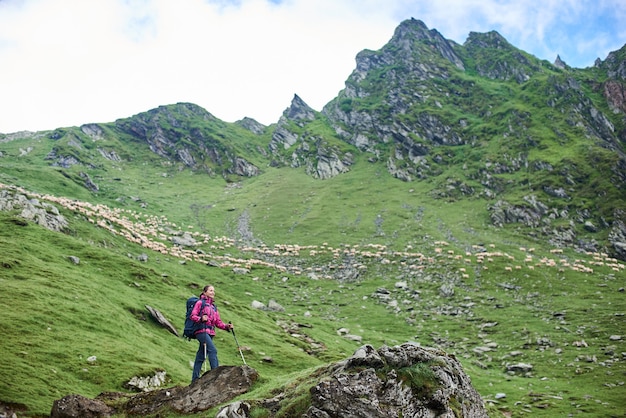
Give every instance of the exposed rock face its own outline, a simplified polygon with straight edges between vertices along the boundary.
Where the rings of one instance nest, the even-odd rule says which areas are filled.
[[[540,67],[529,59],[519,50],[514,47],[503,37],[496,31],[491,31],[487,33],[481,33],[471,32],[467,40],[464,45],[467,49],[476,59],[476,69],[480,75],[495,80],[513,80],[518,83],[522,83],[529,80],[533,74],[541,71]],[[497,51],[502,58],[495,61],[488,51]]]
[[[93,124],[87,124],[83,125],[80,127],[81,131],[87,135],[95,141],[104,139],[104,132],[102,128],[97,124],[91,123]]]
[[[323,114],[327,116],[339,136],[362,150],[376,153],[374,147],[378,142],[397,143],[404,153],[411,153],[415,156],[425,155],[427,147],[415,145],[413,138],[423,138],[439,143],[458,144],[462,142],[458,134],[449,127],[444,125],[438,117],[432,114],[420,113],[421,123],[408,125],[399,121],[398,117],[425,100],[422,94],[430,80],[434,78],[448,78],[452,68],[464,70],[463,62],[454,51],[453,44],[435,30],[429,30],[423,22],[412,19],[402,23],[396,30],[390,42],[377,52],[366,50],[359,53],[356,58],[357,66],[346,82],[346,87],[339,96],[324,107]],[[358,102],[378,95],[383,95],[376,99],[382,101],[381,106],[374,109],[355,107]],[[378,86],[364,81],[375,78],[379,79]],[[408,84],[414,87],[412,92],[407,89]],[[423,47],[426,42],[432,47]]]
[[[608,80],[604,85],[604,89],[603,93],[606,98],[609,105],[614,112],[619,112],[626,113],[626,86],[618,81],[612,80]]]
[[[338,155],[338,153],[331,149],[321,147],[319,148],[316,160],[308,160],[306,170],[307,173],[316,178],[325,179],[331,178],[339,174],[350,171],[350,167],[354,162],[352,153],[347,153],[342,156]]]
[[[470,380],[457,360],[443,351],[431,348],[422,348],[412,342],[392,347],[383,346],[378,351],[370,345],[361,346],[348,360],[330,365],[323,371],[314,372],[321,382],[310,389],[312,404],[302,416],[308,418],[414,417],[481,418],[488,417],[481,397],[472,386]],[[221,418],[248,418],[253,404],[269,410],[271,415],[280,414],[281,401],[288,401],[282,393],[273,398],[260,401],[241,401],[223,407],[217,416]]]
[[[93,192],[95,192],[99,191],[99,187],[91,178],[88,173],[84,172],[80,172],[79,175],[84,181],[84,186],[89,190]]]
[[[59,212],[56,206],[45,202],[42,202],[37,199],[30,199],[25,195],[5,189],[0,189],[0,210],[7,211],[21,209],[19,216],[23,218],[34,222],[48,229],[59,232],[65,229],[68,225],[67,220]]]
[[[305,167],[307,174],[320,179],[327,179],[348,171],[355,160],[351,152],[342,152],[336,147],[330,145],[324,138],[311,134],[307,129],[307,124],[315,120],[316,114],[299,96],[295,95],[290,106],[283,113],[275,129],[268,147],[277,162],[284,165],[288,165],[294,168]]]
[[[400,346],[390,347],[384,346],[377,351],[370,345],[366,345],[357,350],[353,356],[344,363],[339,365],[329,378],[324,380],[311,389],[312,405],[305,416],[310,418],[345,417],[448,417],[488,417],[480,396],[472,386],[470,380],[456,359],[439,350],[423,348],[413,344],[407,343]],[[417,367],[425,367],[423,374],[432,376],[434,386],[432,392],[419,387],[412,387],[409,382],[403,382],[402,371],[412,367],[413,373],[419,373]]]
[[[561,58],[558,54],[553,64],[556,67],[560,69],[566,69],[568,66]]]
[[[97,148],[98,152],[105,158],[111,161],[117,162],[121,162],[122,160],[120,156],[113,150],[106,150],[101,148]]]
[[[171,323],[159,310],[148,305],[144,305],[154,319],[162,326],[166,329],[173,334],[178,337],[180,336],[177,330]]]
[[[314,112],[298,95],[294,95],[291,104],[283,113],[272,136],[272,139],[269,145],[270,150],[275,153],[280,149],[287,149],[296,144],[300,136],[289,128],[290,122],[294,123],[302,128],[306,122],[314,120],[315,116]]]
[[[616,257],[621,260],[626,260],[626,211],[617,209],[615,212],[615,220],[611,229],[608,236],[609,241],[613,247]]]
[[[142,416],[156,414],[163,410],[172,410],[180,414],[190,414],[204,411],[229,400],[248,391],[258,377],[258,373],[253,369],[247,366],[221,366],[206,373],[192,384],[186,387],[176,387],[131,395],[120,393],[105,393],[94,399],[89,399],[79,395],[69,395],[54,402],[51,413],[51,418],[84,418],[107,417],[114,415],[135,415]]]
[[[182,163],[186,167],[198,170],[205,170],[211,173],[216,169],[220,169],[226,175],[231,174],[248,177],[258,175],[260,171],[256,166],[237,154],[227,141],[223,141],[224,134],[198,126],[197,121],[210,121],[216,124],[221,122],[199,106],[187,103],[180,103],[175,105],[161,107],[129,118],[116,121],[116,127],[125,133],[130,135],[147,144],[152,152],[172,162]]]
[[[102,401],[86,398],[80,395],[69,395],[59,400],[54,402],[50,416],[52,418],[85,418],[108,417],[112,416],[115,412],[113,408],[108,406]]]
[[[153,414],[164,407],[168,407],[179,413],[185,414],[202,412],[248,391],[259,374],[253,369],[247,366],[222,366],[208,372],[190,386],[182,388],[166,389],[148,393],[143,393],[131,398],[125,409],[127,414],[144,415]]]
[[[264,131],[266,127],[262,124],[255,120],[255,119],[247,117],[245,117],[241,120],[235,123],[250,131],[258,135],[262,134]]]
[[[620,80],[626,80],[626,61],[624,61],[624,54],[626,51],[626,45],[619,49],[621,50],[610,52],[605,61],[599,63],[599,66],[607,70],[609,78]]]

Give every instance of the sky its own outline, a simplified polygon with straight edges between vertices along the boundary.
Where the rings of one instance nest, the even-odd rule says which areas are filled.
[[[396,27],[405,19],[418,19],[450,40],[463,44],[471,32],[499,31],[513,46],[553,63],[557,54],[571,67],[586,68],[626,44],[626,0],[204,0],[0,0],[0,133],[47,130],[84,124],[113,122],[160,106],[182,102],[195,103],[223,121],[233,122],[248,116],[266,125],[277,122],[296,94],[318,112],[344,88],[344,83],[356,66],[355,57],[363,49],[378,50],[390,40]]]

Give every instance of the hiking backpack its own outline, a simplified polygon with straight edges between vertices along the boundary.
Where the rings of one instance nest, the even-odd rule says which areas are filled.
[[[190,317],[191,314],[196,303],[200,298],[196,296],[191,296],[193,297],[188,298],[186,304],[186,311],[185,324],[183,333],[183,337],[189,339],[196,339],[195,332],[201,328],[204,324],[194,322]],[[200,312],[204,311],[205,303],[205,299],[202,299],[202,306]]]

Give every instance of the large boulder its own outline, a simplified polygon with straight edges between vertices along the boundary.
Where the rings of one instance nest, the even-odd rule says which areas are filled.
[[[64,397],[54,402],[53,405],[50,416],[52,418],[87,418],[108,417],[114,414],[115,410],[99,400],[91,399],[76,394],[72,394]]]
[[[140,416],[151,415],[158,415],[163,411],[174,411],[180,414],[190,414],[204,411],[230,400],[248,391],[258,377],[257,371],[245,365],[243,366],[221,366],[206,373],[192,384],[185,387],[175,387],[141,393],[134,395],[119,393],[102,395],[95,399],[89,399],[79,395],[69,395],[53,403],[51,418],[85,418],[108,417],[114,415],[136,415]]]
[[[315,371],[316,385],[310,388],[311,404],[301,416],[308,418],[410,417],[422,418],[431,417],[454,418],[488,418],[483,400],[473,387],[470,380],[455,357],[437,349],[421,347],[413,342],[391,347],[384,346],[377,350],[371,345],[363,345],[349,358]],[[245,401],[239,401],[223,407],[218,414],[218,418],[250,418],[250,412],[256,407],[264,409],[272,416],[286,414],[285,408],[290,408],[289,393],[283,392],[270,399]]]
[[[473,387],[469,378],[456,358],[440,350],[429,348],[424,348],[412,343],[406,343],[399,346],[390,347],[384,346],[377,351],[370,345],[366,345],[357,350],[354,355],[332,372],[330,376],[311,389],[312,405],[304,416],[310,418],[351,417],[396,417],[400,416],[421,417],[461,417],[488,418],[482,398]]]

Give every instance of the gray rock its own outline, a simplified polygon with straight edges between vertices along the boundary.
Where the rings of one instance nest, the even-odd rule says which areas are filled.
[[[404,417],[459,416],[479,418],[488,417],[481,397],[471,385],[470,380],[456,359],[439,350],[423,348],[411,343],[407,343],[400,346],[384,347],[377,351],[369,344],[358,349],[353,356],[344,363],[337,366],[337,370],[327,379],[323,380],[311,390],[312,405],[303,417],[309,418],[332,417]],[[405,367],[419,367],[429,368],[437,386],[433,392],[425,396],[415,395],[419,388],[412,388],[399,377]]]
[[[519,362],[521,363],[510,364],[506,366],[506,370],[509,372],[516,373],[527,373],[533,370],[533,366],[527,363],[523,363]]]
[[[124,386],[129,389],[139,392],[148,392],[159,389],[165,382],[167,373],[164,371],[157,371],[151,376],[133,376]]]
[[[249,417],[251,406],[246,402],[242,401],[238,401],[224,407],[220,410],[216,416],[216,418],[245,418]]]
[[[180,236],[175,236],[171,237],[171,240],[173,244],[180,246],[189,247],[196,246],[197,242],[193,236],[187,232],[186,232]]]
[[[241,120],[234,123],[258,135],[262,134],[265,130],[266,126],[260,123],[254,119],[249,117],[245,117]]]
[[[247,366],[221,366],[206,373],[199,379],[189,386],[158,390],[153,392],[143,393],[133,396],[123,408],[127,415],[151,415],[163,409],[168,408],[180,414],[188,414],[201,412],[216,406],[248,391],[258,377],[258,373],[253,369]]]
[[[351,334],[348,334],[344,335],[344,338],[348,339],[352,341],[360,342],[362,341],[362,337],[358,335]]]
[[[101,401],[84,397],[76,394],[71,394],[53,402],[50,418],[86,418],[109,417],[115,413],[114,409]]]
[[[285,310],[285,308],[272,299],[273,300],[269,300],[267,308],[268,310],[278,312],[284,312]]]
[[[175,327],[172,325],[170,321],[166,319],[164,315],[157,309],[153,308],[148,305],[144,305],[154,319],[162,326],[170,332],[178,337],[179,334]]]
[[[264,310],[268,309],[267,308],[266,305],[261,302],[254,300],[251,303],[251,307],[255,309]]]
[[[35,222],[39,225],[51,230],[58,232],[62,231],[67,228],[68,224],[67,220],[60,214],[56,206],[45,202],[41,202],[37,199],[30,199],[23,194],[2,188],[0,191],[0,210],[12,211],[13,210],[21,210],[19,216],[24,219]]]

